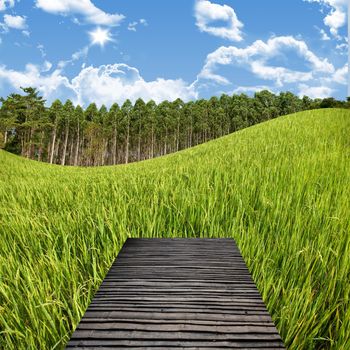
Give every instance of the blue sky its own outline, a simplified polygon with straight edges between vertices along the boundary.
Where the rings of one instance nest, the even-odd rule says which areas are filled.
[[[114,102],[123,103],[128,97],[134,102],[139,96],[145,100],[153,99],[157,102],[167,99],[173,100],[179,97],[186,101],[221,94],[243,93],[251,94],[262,89],[268,89],[275,93],[288,90],[300,96],[306,94],[313,98],[332,96],[343,100],[347,95],[348,50],[347,35],[347,0],[175,0],[118,0],[112,1],[88,0],[0,0],[0,97],[19,90],[20,86],[36,86],[49,103],[58,98],[64,100],[69,98],[76,104],[87,105],[92,102],[109,106]]]

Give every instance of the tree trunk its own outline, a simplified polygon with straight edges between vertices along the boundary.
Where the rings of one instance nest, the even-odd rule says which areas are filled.
[[[103,165],[109,164],[108,163],[108,146],[109,142],[108,139],[106,139],[105,144],[104,150]]]
[[[189,146],[190,147],[192,147],[192,143],[193,133],[193,129],[192,122],[191,120],[190,131]]]
[[[83,149],[84,141],[84,134],[83,134],[80,140],[80,144],[78,146],[78,151],[77,164],[76,164],[77,166],[82,165],[86,165],[84,157],[84,147]]]
[[[38,154],[38,161],[42,161],[43,146],[44,132],[43,130],[41,133],[41,135],[40,144]]]
[[[105,161],[107,153],[108,141],[109,140],[107,140],[103,138],[102,137],[101,152],[101,161],[100,165],[105,165]]]
[[[61,141],[60,138],[59,138],[56,144],[55,149],[54,156],[54,160],[60,159],[59,158],[59,150]]]
[[[64,144],[62,157],[61,161],[61,165],[65,165],[66,154],[67,150],[68,141],[69,131],[68,125],[67,124],[66,128]]]
[[[46,161],[48,164],[50,160],[51,150],[51,139],[47,144],[47,156],[45,161]]]
[[[26,135],[25,131],[22,135],[21,142],[21,156],[24,157],[25,155],[25,145]]]
[[[154,127],[152,124],[151,137],[151,158],[154,158],[154,142],[155,144],[154,140],[155,142],[154,137]]]
[[[51,147],[50,164],[54,163],[53,162],[55,147],[56,138],[56,134],[57,130],[56,129],[56,124],[53,131],[53,134]]]
[[[27,158],[30,159],[31,159],[32,155],[32,147],[33,145],[32,140],[34,133],[35,129],[31,128],[30,129],[29,144],[27,150]]]
[[[168,133],[167,135],[167,130],[166,128],[165,138],[164,153],[165,156],[167,153],[167,141]]]
[[[30,129],[29,136],[27,138],[26,153],[26,158],[28,158],[29,160],[30,156],[31,141],[32,129],[31,127]]]
[[[74,166],[77,166],[78,162],[79,151],[80,139],[80,124],[78,120],[77,136],[76,145],[76,147],[74,159]]]
[[[179,128],[180,130],[180,123],[178,119],[177,125],[177,129],[176,142],[176,151],[179,151],[179,143],[180,133]]]
[[[141,131],[139,127],[138,140],[138,161],[142,160],[141,159]]]
[[[117,127],[115,126],[114,130],[113,147],[113,165],[116,165],[117,161]]]
[[[125,163],[128,164],[129,160],[129,141],[130,125],[128,120],[127,131],[126,146]]]
[[[74,139],[72,138],[70,142],[69,160],[69,165],[73,165],[74,154],[73,149],[74,151]]]
[[[4,136],[4,145],[6,145],[8,137],[8,132],[6,128]]]

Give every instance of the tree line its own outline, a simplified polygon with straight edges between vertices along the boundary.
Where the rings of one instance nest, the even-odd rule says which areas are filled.
[[[94,102],[85,109],[69,100],[63,103],[59,100],[54,101],[49,108],[45,106],[46,101],[41,97],[36,88],[22,88],[23,94],[14,93],[5,98],[0,98],[0,148],[27,158],[54,164],[81,166],[90,166],[113,165],[144,160],[164,155],[197,145],[264,121],[299,111],[319,108],[338,107],[348,108],[349,102],[338,101],[333,98],[321,99],[312,99],[306,96],[300,98],[289,91],[276,95],[266,90],[255,93],[252,98],[244,94],[230,96],[226,95],[184,103],[180,98],[172,102],[166,101],[157,104],[153,101],[145,102],[139,98],[134,104],[128,99],[122,105],[114,104],[108,109],[103,104],[99,109]]]

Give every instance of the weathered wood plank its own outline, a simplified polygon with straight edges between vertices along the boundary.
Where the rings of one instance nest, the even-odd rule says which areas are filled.
[[[193,313],[189,312],[185,312],[181,313],[179,312],[173,313],[169,312],[165,313],[161,312],[145,312],[137,311],[139,312],[117,311],[107,311],[93,310],[89,308],[86,312],[84,317],[97,317],[108,318],[121,317],[128,318],[126,317],[135,318],[151,318],[161,320],[177,320],[175,319],[181,320],[185,319],[190,320],[202,320],[225,321],[254,320],[258,319],[267,321],[271,320],[270,316],[267,311],[261,314],[257,314],[256,312],[242,311],[239,312],[226,314],[222,313],[213,313],[205,312],[201,313],[197,312]]]
[[[67,349],[209,349],[284,349],[283,344],[240,253],[232,239],[128,239],[101,285],[70,341]]]
[[[87,341],[72,341],[67,349],[77,348],[82,349],[109,349],[161,349],[197,349],[201,350],[208,349],[212,350],[215,349],[238,349],[243,350],[280,349],[285,349],[279,342],[261,342],[258,344],[255,342],[246,342],[243,344],[240,342],[227,342],[229,341],[208,343],[202,342],[170,341],[143,341],[137,342],[125,340],[111,340],[102,345],[99,340]]]

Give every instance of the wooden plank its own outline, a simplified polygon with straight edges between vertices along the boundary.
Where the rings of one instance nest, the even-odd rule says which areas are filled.
[[[163,341],[159,340],[151,341],[142,341],[116,340],[112,340],[106,341],[102,346],[99,340],[93,340],[89,342],[83,341],[73,341],[68,345],[67,349],[72,349],[76,348],[83,349],[123,349],[160,349],[164,350],[169,349],[196,349],[200,350],[207,349],[238,349],[243,350],[280,349],[284,349],[283,345],[281,346],[279,342],[259,342],[261,343],[253,342],[245,342],[243,345],[242,342],[224,341],[208,343],[204,342],[184,341]]]
[[[72,336],[67,349],[239,349],[284,349],[283,343],[276,329],[235,243],[232,239],[128,239],[101,285],[80,323]]]

